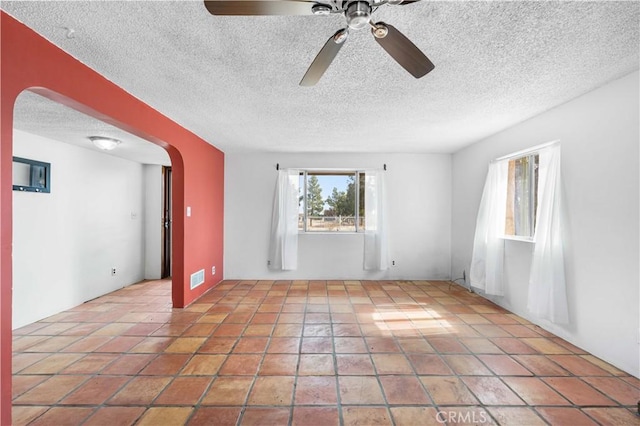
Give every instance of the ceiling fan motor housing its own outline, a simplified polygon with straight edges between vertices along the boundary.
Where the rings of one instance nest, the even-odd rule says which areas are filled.
[[[368,1],[353,1],[347,5],[345,13],[345,18],[346,16],[348,26],[354,30],[358,30],[367,27],[369,24],[371,12],[371,7]]]

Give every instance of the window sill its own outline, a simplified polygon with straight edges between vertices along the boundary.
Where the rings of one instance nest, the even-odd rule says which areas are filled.
[[[499,238],[506,240],[517,241],[535,244],[535,241],[533,237],[511,236],[513,235],[503,235]]]

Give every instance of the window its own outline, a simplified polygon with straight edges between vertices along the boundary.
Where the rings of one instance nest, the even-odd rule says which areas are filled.
[[[49,163],[38,161],[17,157],[13,157],[12,182],[13,186],[13,190],[18,191],[36,192],[45,193],[50,193],[51,165]]]
[[[298,229],[303,232],[356,232],[363,231],[365,227],[364,212],[364,191],[365,173],[356,171],[344,172],[305,171],[300,174],[299,218]]]
[[[521,237],[529,239],[533,238],[536,224],[536,213],[538,201],[538,178],[539,154],[531,154],[525,156],[510,160],[508,162],[507,201],[506,209],[505,232],[505,236]]]

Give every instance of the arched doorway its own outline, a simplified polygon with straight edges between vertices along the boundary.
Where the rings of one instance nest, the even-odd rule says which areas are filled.
[[[0,107],[0,288],[0,424],[11,424],[12,252],[12,198],[13,112],[16,99],[25,90],[29,90],[163,147],[171,158],[173,181],[173,275],[172,298],[174,307],[180,308],[186,306],[222,279],[223,269],[224,154],[206,142],[87,67],[5,13],[0,11],[0,58],[2,65]],[[218,274],[206,277],[204,284],[194,289],[188,286],[190,273],[217,265]],[[187,219],[186,210],[187,206],[192,213]]]

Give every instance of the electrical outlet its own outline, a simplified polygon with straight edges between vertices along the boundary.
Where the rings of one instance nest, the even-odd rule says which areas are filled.
[[[396,264],[395,260],[392,260],[392,266],[396,266]]]
[[[213,266],[211,271],[213,276],[214,275],[216,274],[216,268],[217,267]]]
[[[268,267],[269,266],[271,265],[271,261],[269,259],[267,262]]]
[[[111,275],[114,276],[116,275],[116,268],[112,268],[111,271]]]

